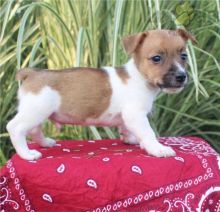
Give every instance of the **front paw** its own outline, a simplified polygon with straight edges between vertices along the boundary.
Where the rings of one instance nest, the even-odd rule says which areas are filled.
[[[169,146],[165,146],[157,142],[157,143],[145,145],[141,145],[141,148],[145,149],[148,153],[150,155],[157,157],[168,157],[175,156],[176,154],[174,150],[170,147]]]

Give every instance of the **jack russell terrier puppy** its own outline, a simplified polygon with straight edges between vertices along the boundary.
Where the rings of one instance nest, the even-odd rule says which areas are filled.
[[[186,41],[189,39],[195,42],[195,38],[183,29],[179,29],[175,31],[167,30],[152,30],[123,38],[124,47],[127,53],[132,56],[128,63],[119,68],[110,67],[96,68],[70,68],[63,70],[44,70],[24,69],[19,71],[17,75],[17,79],[23,81],[18,93],[19,104],[17,114],[7,125],[7,129],[10,135],[11,140],[19,156],[24,159],[29,160],[37,160],[43,155],[38,151],[29,149],[26,140],[26,136],[30,135],[33,141],[37,141],[41,147],[51,147],[55,145],[55,141],[49,138],[45,138],[41,129],[41,124],[47,119],[63,124],[91,125],[112,126],[118,126],[123,137],[124,142],[131,144],[139,144],[142,149],[146,150],[148,154],[158,157],[167,157],[175,155],[175,151],[170,147],[165,146],[159,143],[150,125],[146,115],[151,111],[153,102],[159,91],[170,93],[180,92],[186,84],[188,79],[185,68],[187,59],[186,48]]]

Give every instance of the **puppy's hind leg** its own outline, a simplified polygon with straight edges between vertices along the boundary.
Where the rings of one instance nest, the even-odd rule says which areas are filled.
[[[55,146],[56,142],[56,141],[50,138],[45,138],[43,134],[41,126],[39,126],[35,127],[35,128],[31,130],[30,135],[32,137],[32,141],[36,141],[40,146],[45,147],[51,147]]]
[[[124,143],[129,144],[139,144],[139,142],[135,135],[129,130],[127,128],[125,125],[126,124],[122,124],[119,128],[120,138],[122,139]]]
[[[21,113],[18,113],[15,117],[15,118],[10,121],[7,125],[7,129],[9,133],[11,140],[12,143],[16,151],[21,158],[28,160],[36,160],[40,158],[42,156],[41,153],[35,150],[30,150],[28,147],[26,139],[26,134],[27,136],[29,129],[30,131],[34,124],[26,121]]]
[[[48,87],[45,87],[41,92],[37,94],[20,92],[20,100],[18,110],[18,114],[8,123],[7,128],[12,142],[19,156],[24,159],[29,160],[37,160],[42,156],[41,153],[35,150],[30,150],[27,145],[26,136],[35,128],[39,126],[53,113],[58,110],[60,103],[60,98],[59,94],[55,91]],[[38,134],[38,136],[44,136],[39,134]],[[54,142],[49,142],[52,143]]]

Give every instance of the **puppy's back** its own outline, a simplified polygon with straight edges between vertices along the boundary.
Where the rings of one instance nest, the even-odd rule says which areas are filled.
[[[22,81],[21,89],[26,93],[30,92],[37,95],[45,86],[49,86],[51,88],[55,90],[59,93],[61,97],[61,101],[60,112],[79,118],[81,121],[89,117],[94,118],[98,117],[106,110],[109,105],[112,92],[109,80],[109,76],[104,69],[84,68],[77,68],[57,70],[39,70],[28,68],[19,71],[17,75],[17,79]]]

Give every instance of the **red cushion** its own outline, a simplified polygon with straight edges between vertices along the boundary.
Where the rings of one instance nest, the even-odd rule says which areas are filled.
[[[37,161],[26,161],[21,159],[18,155],[14,155],[7,163],[5,167],[1,170],[1,176],[0,180],[1,190],[0,205],[6,211],[69,211],[112,211],[116,210],[127,211],[148,211],[152,210],[159,211],[206,211],[207,208],[211,211],[220,211],[220,157],[203,139],[192,137],[171,137],[167,138],[160,138],[161,142],[174,148],[177,154],[177,157],[163,158],[158,158],[149,156],[136,145],[128,145],[119,140],[75,141],[59,141],[56,147],[50,148],[41,148],[36,144],[30,144],[30,148],[35,148],[43,153],[43,158]]]

